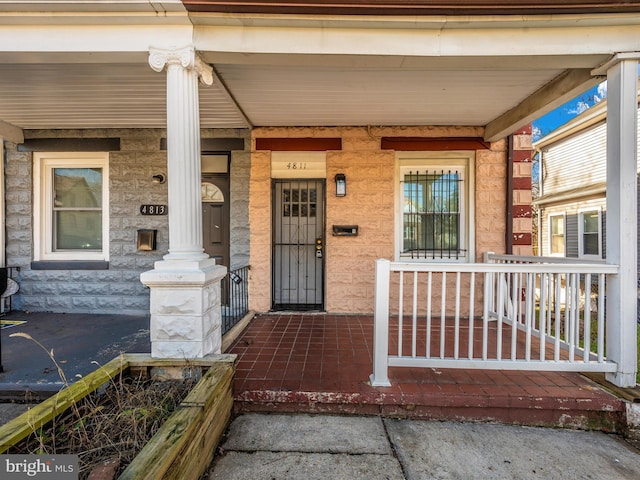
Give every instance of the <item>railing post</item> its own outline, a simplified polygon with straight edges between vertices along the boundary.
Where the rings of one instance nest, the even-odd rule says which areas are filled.
[[[388,356],[389,334],[389,301],[390,279],[390,261],[383,259],[376,260],[375,275],[374,336],[373,367],[373,373],[370,378],[371,386],[391,386],[388,376]]]

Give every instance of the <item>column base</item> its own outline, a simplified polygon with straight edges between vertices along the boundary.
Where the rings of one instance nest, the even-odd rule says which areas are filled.
[[[605,375],[605,379],[615,385],[622,388],[634,388],[636,385],[636,372],[631,373],[613,372],[607,372]]]
[[[226,267],[216,265],[213,259],[172,261],[157,261],[154,269],[141,274],[141,282],[151,289],[150,304],[151,323],[150,327],[152,348],[151,354],[152,358],[198,358],[211,354],[221,354],[221,309],[220,282],[226,274]]]

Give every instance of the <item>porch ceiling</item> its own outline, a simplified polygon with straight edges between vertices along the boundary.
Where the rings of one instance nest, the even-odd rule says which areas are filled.
[[[205,128],[234,128],[250,126],[243,117],[242,111],[253,126],[377,125],[486,125],[556,78],[564,71],[555,57],[545,65],[544,59],[497,62],[487,58],[473,61],[462,59],[445,63],[441,58],[419,62],[398,58],[355,58],[351,61],[300,56],[286,60],[257,58],[253,63],[212,63],[228,92],[220,83],[200,88],[201,126]],[[164,128],[166,124],[165,90],[166,76],[155,73],[146,63],[0,63],[0,119],[23,129],[58,128]],[[600,65],[608,56],[593,55],[579,59],[567,59],[565,65],[578,63],[580,67]],[[203,52],[204,57],[217,57]]]
[[[352,66],[303,64],[291,65],[219,65],[215,68],[247,116],[256,126],[334,125],[485,125],[551,81],[564,71],[559,68],[533,69],[521,65],[494,69],[467,61],[454,65],[442,66],[436,61],[416,66],[398,61],[398,66],[378,66],[374,62],[361,60]]]
[[[259,126],[438,125],[483,126],[486,140],[497,140],[600,81],[590,73],[619,52],[640,51],[636,34],[640,23],[638,15],[436,17],[293,16],[289,17],[189,13],[179,9],[177,0],[170,2],[176,9],[159,18],[156,11],[118,14],[98,9],[105,2],[89,2],[94,10],[49,14],[28,12],[17,15],[0,14],[0,136],[23,129],[126,128],[164,128],[166,124],[165,75],[154,72],[147,63],[149,47],[180,47],[192,43],[206,62],[215,67],[215,85],[200,88],[201,126],[205,128],[237,128]]]

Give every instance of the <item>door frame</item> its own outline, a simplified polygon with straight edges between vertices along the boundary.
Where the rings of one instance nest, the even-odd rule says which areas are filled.
[[[224,208],[226,215],[225,235],[226,247],[225,252],[228,270],[231,265],[231,251],[230,247],[231,241],[231,220],[230,216],[231,212],[231,152],[225,151],[203,151],[201,154],[201,162],[204,157],[209,155],[216,156],[222,156],[226,157],[225,171],[209,171],[201,164],[201,183],[208,182],[216,184],[219,188],[219,183],[216,183],[216,180],[223,182],[224,186],[223,194],[224,194]],[[206,246],[204,240],[205,233],[204,230],[204,216],[203,218],[203,247],[206,253]],[[209,202],[202,202],[204,212],[204,204]]]
[[[326,301],[326,199],[327,191],[325,178],[272,178],[271,181],[271,285],[271,311],[325,311]],[[284,183],[293,183],[296,182],[318,182],[322,190],[322,215],[320,228],[322,241],[323,255],[321,262],[320,289],[320,304],[276,304],[276,270],[275,266],[276,258],[276,216],[277,212],[276,195],[276,185]]]

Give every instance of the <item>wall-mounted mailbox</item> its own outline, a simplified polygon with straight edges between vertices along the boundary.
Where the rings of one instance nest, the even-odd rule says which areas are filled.
[[[358,236],[358,225],[332,225],[332,231],[334,236]]]
[[[156,246],[157,230],[153,229],[138,229],[137,232],[137,251],[152,251],[156,250]]]

